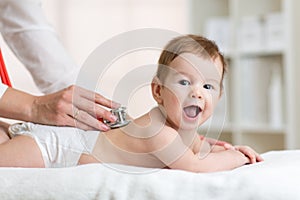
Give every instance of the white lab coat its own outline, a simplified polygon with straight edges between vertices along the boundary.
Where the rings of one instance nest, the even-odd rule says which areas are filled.
[[[67,53],[58,39],[56,34],[52,27],[47,22],[42,9],[40,0],[0,0],[0,30],[3,37],[7,44],[18,58],[30,72],[39,90],[44,93],[51,93],[70,85],[75,82],[79,69]],[[0,99],[6,88],[4,85],[0,83]]]

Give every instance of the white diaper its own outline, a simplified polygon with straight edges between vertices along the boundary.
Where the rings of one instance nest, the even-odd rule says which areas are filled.
[[[100,132],[98,131],[84,131],[80,129],[69,127],[62,127],[41,125],[30,123],[21,123],[17,124],[14,124],[9,127],[9,132],[13,138],[15,135],[26,135],[30,136],[34,138],[40,149],[44,160],[45,167],[68,167],[77,165],[80,158],[81,154],[85,153],[87,154],[91,153],[93,149],[97,139]]]

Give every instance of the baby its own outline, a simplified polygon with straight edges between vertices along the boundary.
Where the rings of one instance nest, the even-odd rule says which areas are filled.
[[[203,37],[195,35],[188,35],[175,38],[168,43],[160,56],[157,72],[151,84],[152,95],[158,105],[143,116],[133,120],[129,125],[122,128],[113,129],[104,133],[96,131],[85,131],[69,127],[56,127],[27,123],[11,126],[10,130],[13,135],[12,139],[0,144],[0,166],[39,167],[64,167],[97,162],[104,163],[113,163],[146,167],[180,169],[195,172],[209,172],[233,169],[249,163],[254,163],[264,160],[253,149],[247,146],[236,146],[232,148],[226,148],[216,145],[211,145],[197,134],[197,128],[207,120],[213,113],[214,109],[222,94],[222,84],[226,67],[224,58],[215,43]]]

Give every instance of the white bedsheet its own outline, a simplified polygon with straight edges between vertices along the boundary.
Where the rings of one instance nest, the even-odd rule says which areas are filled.
[[[186,200],[197,199],[212,199],[245,200],[249,199],[266,200],[293,200],[300,199],[300,150],[295,150],[291,151],[276,151],[263,154],[265,161],[261,163],[245,166],[232,171],[203,174],[192,173],[178,170],[151,170],[143,168],[131,167],[115,165],[118,169],[123,168],[123,170],[136,171],[136,173],[130,173],[120,170],[116,170],[107,165],[95,164],[86,165],[68,168],[44,169],[8,168],[0,168],[0,199],[40,199],[84,200],[87,199],[134,199],[138,200],[149,199],[182,199]]]

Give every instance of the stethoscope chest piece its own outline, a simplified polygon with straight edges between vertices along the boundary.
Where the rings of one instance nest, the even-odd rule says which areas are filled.
[[[121,107],[111,110],[111,113],[117,117],[117,120],[115,122],[111,122],[107,120],[103,120],[105,121],[103,122],[111,128],[119,128],[127,125],[131,122],[130,121],[126,119],[127,114],[126,111],[126,107]]]

